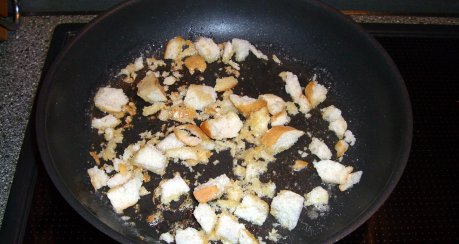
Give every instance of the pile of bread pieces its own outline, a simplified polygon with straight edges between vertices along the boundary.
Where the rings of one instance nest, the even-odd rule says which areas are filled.
[[[288,189],[277,189],[274,181],[263,182],[258,178],[267,172],[269,163],[286,163],[276,161],[276,155],[290,148],[303,136],[309,136],[312,142],[291,161],[296,163],[285,170],[300,171],[309,166],[315,168],[323,183],[338,186],[340,191],[345,191],[360,181],[362,171],[353,172],[353,168],[340,163],[349,147],[354,145],[355,139],[339,109],[332,105],[320,110],[323,119],[329,123],[328,129],[336,135],[335,153],[321,140],[304,131],[289,126],[292,117],[301,113],[306,121],[310,116],[309,112],[326,99],[328,90],[316,80],[309,81],[303,88],[296,74],[287,71],[279,73],[279,78],[285,85],[285,90],[292,100],[288,101],[274,94],[260,94],[256,98],[233,93],[233,88],[238,87],[241,63],[251,54],[265,63],[269,58],[248,41],[236,38],[218,45],[211,38],[199,37],[194,42],[176,36],[167,43],[163,59],[140,57],[120,71],[119,78],[135,87],[137,95],[147,103],[138,115],[134,98],[127,97],[123,89],[109,86],[99,88],[94,98],[94,106],[106,115],[92,119],[91,125],[104,139],[102,150],[89,152],[96,164],[87,171],[94,189],[105,192],[115,211],[121,215],[125,209],[135,206],[141,197],[151,194],[165,210],[172,202],[183,201],[182,208],[193,208],[194,219],[202,226],[200,230],[188,226],[178,226],[160,235],[160,240],[170,243],[206,243],[218,240],[228,243],[262,243],[264,238],[250,232],[240,220],[262,227],[270,213],[282,228],[292,230],[296,227],[303,208],[313,208],[319,211],[328,211],[329,192],[320,185],[308,192],[294,192]],[[192,172],[195,165],[204,164],[211,168],[218,163],[232,163],[231,180],[226,173],[200,182],[183,178],[181,172],[174,172],[174,178],[163,179],[170,163],[184,164]],[[147,116],[154,123],[164,123],[161,131],[155,132],[147,131],[141,134],[138,141],[117,152],[117,145],[123,142],[123,132],[133,126],[134,116]],[[196,76],[205,73],[208,63],[221,62],[228,76],[215,78],[214,87],[203,84],[189,84],[182,80],[184,71]],[[210,161],[211,156],[227,150],[231,152],[233,162]],[[158,176],[162,179],[155,189],[146,189],[143,184]],[[302,159],[306,154],[306,149],[317,158],[312,165]],[[162,221],[159,213],[147,221]],[[281,61],[273,54],[271,60],[281,66]],[[158,67],[169,67],[170,71],[159,72]],[[279,240],[274,233],[267,238],[272,241]],[[140,70],[147,70],[144,77],[139,76]]]

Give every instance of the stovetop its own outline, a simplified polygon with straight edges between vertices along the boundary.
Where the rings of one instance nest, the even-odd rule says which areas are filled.
[[[457,154],[459,133],[459,28],[450,26],[419,26],[371,24],[364,26],[383,46],[398,66],[407,86],[413,107],[414,121],[413,143],[409,160],[403,176],[392,194],[380,209],[365,223],[339,242],[345,243],[404,242],[429,242],[452,243],[459,241],[459,197],[457,190],[459,179],[456,175],[459,170],[459,154]],[[40,160],[35,140],[34,120],[31,116],[26,132],[0,234],[0,243],[60,243],[82,241],[110,243],[115,241],[90,225],[72,209],[60,195],[50,180]],[[43,71],[44,74],[52,61],[63,47],[82,28],[83,24],[64,24],[56,27]]]

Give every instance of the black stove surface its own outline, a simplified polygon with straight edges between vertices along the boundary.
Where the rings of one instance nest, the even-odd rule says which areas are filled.
[[[459,155],[458,151],[459,128],[459,28],[443,26],[417,26],[373,24],[363,26],[377,38],[398,66],[408,88],[413,108],[414,120],[414,131],[412,149],[406,169],[395,190],[381,208],[364,224],[339,242],[346,243],[403,242],[417,243],[422,242],[459,243],[459,196],[457,192],[459,179],[456,175],[459,170]],[[0,243],[59,243],[83,241],[109,243],[115,241],[90,225],[72,209],[56,190],[43,167],[36,147],[33,116],[30,118],[26,133],[0,234]],[[66,43],[76,35],[82,24],[64,24],[58,26],[55,30],[43,72],[45,73],[49,65]]]

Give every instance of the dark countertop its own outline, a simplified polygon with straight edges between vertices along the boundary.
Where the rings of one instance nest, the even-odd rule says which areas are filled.
[[[0,161],[0,224],[2,220],[21,147],[26,127],[29,117],[45,58],[54,27],[62,23],[86,23],[96,16],[36,16],[23,18],[20,29],[10,36],[10,40],[0,43]],[[355,21],[361,23],[392,23],[415,24],[426,24],[459,25],[459,18],[420,17],[376,16],[351,16]]]

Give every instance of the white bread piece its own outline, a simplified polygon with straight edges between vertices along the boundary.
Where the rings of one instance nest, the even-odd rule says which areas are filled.
[[[244,225],[238,222],[236,217],[232,215],[226,213],[222,213],[219,218],[215,229],[216,234],[221,238],[223,242],[236,243],[238,243],[239,239],[240,233],[243,229],[245,229]]]
[[[268,110],[271,115],[275,115],[285,110],[286,105],[284,100],[280,97],[273,94],[264,94],[259,96],[259,98],[260,98],[267,102],[267,106]]]
[[[319,104],[323,102],[326,98],[327,93],[327,89],[316,81],[312,81],[308,83],[308,84],[305,88],[305,94],[312,107],[313,108],[314,108]]]
[[[185,194],[190,191],[190,188],[180,175],[179,173],[175,173],[174,178],[162,181],[160,184],[161,193],[161,202],[164,204],[168,204],[172,201],[178,201],[181,195]]]
[[[157,148],[163,152],[166,152],[167,150],[184,147],[185,145],[182,141],[178,140],[174,133],[171,133],[162,140],[156,146]]]
[[[259,176],[267,171],[267,163],[262,161],[255,161],[247,164],[245,174],[245,179],[258,178],[258,176]]]
[[[232,40],[232,46],[235,53],[235,57],[236,61],[240,62],[245,60],[249,54],[250,48],[251,45],[249,41],[236,38],[235,38],[233,39]]]
[[[188,88],[186,95],[184,99],[184,102],[187,107],[202,111],[205,107],[212,103],[216,101],[217,95],[217,94],[213,87],[208,86],[204,85],[199,85],[191,84]]]
[[[264,134],[268,129],[269,121],[270,123],[270,118],[268,110],[265,106],[257,111],[251,113],[246,121],[247,124],[249,125],[251,134],[257,138]]]
[[[195,46],[200,56],[201,56],[209,63],[216,61],[220,58],[220,49],[216,43],[210,38],[202,37],[201,37],[195,42]]]
[[[193,42],[189,40],[185,40],[185,45],[181,48],[183,49],[179,55],[178,55],[177,59],[181,60],[182,59],[189,56],[197,55],[198,53],[195,46]],[[180,77],[173,75],[178,78]],[[186,47],[186,48],[183,47],[187,46]]]
[[[196,199],[198,202],[203,203],[217,199],[221,197],[225,191],[226,187],[230,186],[231,180],[225,175],[227,174],[223,174],[213,179],[208,180],[206,183],[200,185],[194,189],[193,194]]]
[[[317,162],[313,162],[313,164],[317,171],[322,181],[326,183],[344,185],[347,181],[349,174],[353,171],[353,167],[348,166],[348,167],[337,162],[330,160],[324,160]]]
[[[163,175],[167,166],[167,160],[165,155],[154,146],[149,144],[146,144],[145,146],[138,151],[134,157],[133,162],[136,165],[152,172],[159,175]]]
[[[223,44],[223,45],[222,60],[225,64],[226,63],[231,60],[232,57],[234,53],[234,50],[231,42],[228,41]]]
[[[179,228],[176,232],[175,238],[176,244],[207,244],[207,241],[205,235],[201,232],[191,227],[189,227],[184,230]]]
[[[149,106],[145,106],[142,111],[142,115],[145,116],[149,116],[154,114],[158,112],[164,108],[165,108],[165,103],[163,102],[156,102]]]
[[[167,243],[173,243],[174,241],[174,236],[169,233],[170,232],[164,232],[166,233],[162,233],[159,238],[160,241],[163,241]]]
[[[238,81],[235,77],[231,76],[226,77],[218,78],[216,80],[215,88],[214,86],[215,91],[219,92],[223,92],[229,90],[233,88],[238,85]]]
[[[347,130],[344,134],[344,140],[352,146],[354,146],[356,141],[356,139],[352,132],[353,131]]]
[[[137,90],[137,95],[147,102],[151,103],[168,101],[167,100],[166,93],[165,94],[164,88],[160,85],[158,80],[156,76],[153,74],[149,74],[151,75],[147,75],[137,84],[138,92]]]
[[[305,200],[304,205],[307,206],[314,206],[317,210],[321,211],[325,211],[328,210],[329,195],[327,191],[320,186],[317,186],[309,192],[310,193],[305,194]]]
[[[302,93],[302,89],[301,87],[297,76],[291,72],[287,72],[283,71],[278,75],[283,79],[286,84],[285,83],[285,88],[286,92],[290,95],[293,101],[298,104],[300,108],[299,110],[303,113],[305,114],[309,112],[312,107],[307,98]]]
[[[209,205],[204,203],[201,203],[194,209],[193,214],[197,221],[201,226],[204,231],[208,234],[211,233],[217,221],[217,216],[214,211]]]
[[[201,130],[205,133],[210,137],[217,140],[221,140],[229,138],[233,138],[238,136],[240,131],[243,126],[242,122],[237,114],[233,112],[229,112],[222,116],[202,122],[200,126]]]
[[[123,173],[118,173],[109,178],[106,185],[110,188],[113,188],[124,184],[132,178],[132,173],[128,171],[129,172]]]
[[[122,109],[129,101],[128,97],[125,95],[122,89],[113,88],[109,87],[101,87],[97,92],[94,98],[95,106],[101,110],[101,111],[109,113],[113,113],[122,112]]]
[[[138,177],[134,177],[125,184],[111,189],[107,192],[107,196],[109,199],[116,213],[120,214],[123,213],[123,210],[136,204],[140,198],[140,189],[142,185],[142,179]]]
[[[249,47],[250,51],[259,59],[262,59],[267,61],[268,59],[268,57],[259,50],[253,45],[249,45],[251,46]]]
[[[260,142],[274,153],[272,154],[276,154],[283,151],[288,149],[296,143],[300,137],[304,135],[304,132],[289,126],[274,126],[263,135]]]
[[[363,173],[362,171],[358,171],[350,174],[349,175],[345,183],[340,185],[339,186],[340,191],[344,191],[351,188],[353,185],[359,183],[362,175]]]
[[[240,96],[235,94],[231,94],[229,97],[234,106],[245,116],[247,117],[251,113],[259,110],[262,108],[267,106],[267,102],[262,99],[257,99],[246,96]]]
[[[271,126],[280,126],[288,124],[291,120],[288,114],[285,110],[282,111],[272,116],[271,117]]]
[[[240,232],[239,240],[239,244],[259,244],[259,242],[257,238],[251,233],[246,229],[242,229]]]
[[[341,110],[337,108],[333,105],[332,105],[325,108],[321,109],[322,117],[325,121],[332,122],[342,118],[341,111]]]
[[[212,154],[209,150],[199,147],[190,147],[187,146],[183,147],[170,149],[166,151],[166,156],[169,158],[177,159],[179,160],[186,161],[185,165],[190,166],[194,166],[199,163],[208,163],[209,159],[209,158]]]
[[[168,41],[164,55],[164,59],[170,59],[174,60],[177,59],[177,58],[182,51],[183,46],[185,45],[185,41],[182,37],[178,36]]]
[[[263,183],[257,178],[255,178],[250,180],[251,185],[247,188],[252,191],[259,197],[264,197],[273,198],[276,191],[276,186],[274,182],[271,182]]]
[[[296,226],[302,210],[304,201],[304,198],[300,195],[294,192],[287,190],[281,190],[273,199],[271,203],[271,210],[270,212],[276,219],[281,225],[283,227],[289,230],[293,230]]]
[[[312,154],[316,155],[316,156],[322,160],[329,159],[331,159],[332,155],[332,153],[326,144],[321,140],[317,138],[313,137],[311,142],[308,147]]]
[[[163,84],[166,85],[171,85],[175,84],[175,83],[177,80],[177,78],[171,75],[166,77],[165,77],[163,81]]]
[[[184,61],[185,66],[188,68],[190,74],[193,75],[195,72],[197,70],[202,73],[206,70],[207,66],[206,62],[203,57],[202,57],[198,55],[194,55],[187,57]]]
[[[114,128],[120,124],[121,122],[121,120],[110,114],[100,118],[94,118],[91,122],[91,127],[96,129],[103,130],[107,129],[108,128]]]
[[[237,207],[234,213],[236,216],[252,223],[260,226],[264,223],[268,215],[269,211],[269,204],[264,201],[258,197],[254,195],[246,195],[243,199],[241,204]]]
[[[100,169],[96,166],[94,166],[94,167],[87,170],[87,172],[90,178],[91,183],[96,191],[104,186],[106,186],[109,179],[109,178],[105,172],[105,171]]]
[[[333,131],[339,139],[342,139],[347,129],[347,123],[342,117],[330,123],[329,124],[329,130]]]

